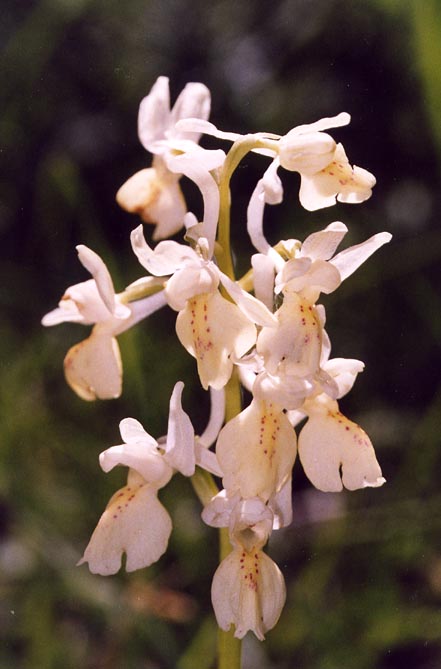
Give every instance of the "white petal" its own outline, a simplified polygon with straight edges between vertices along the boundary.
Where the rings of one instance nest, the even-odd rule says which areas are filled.
[[[287,170],[294,171],[307,175],[313,175],[323,169],[332,161],[336,148],[336,143],[330,135],[322,132],[308,132],[299,134],[294,131],[290,132],[281,139],[279,143],[279,158],[281,166]]]
[[[304,378],[293,375],[282,374],[281,376],[271,375],[266,372],[262,372],[256,376],[252,388],[253,395],[257,398],[273,403],[288,410],[297,409],[302,405],[306,397],[312,393],[314,389],[314,384],[311,378]]]
[[[133,418],[126,418],[120,421],[119,426],[121,436],[124,442],[128,444],[148,444],[153,449],[155,449],[157,445],[157,441],[149,434],[146,431],[140,422]]]
[[[103,575],[115,574],[121,568],[122,553],[126,553],[126,571],[130,572],[148,566],[157,561],[166,550],[172,527],[170,516],[157,498],[156,491],[147,484],[127,485],[112,497],[95,530],[79,564],[88,563],[91,572]]]
[[[157,79],[150,92],[140,103],[138,118],[138,132],[139,138],[143,146],[148,150],[152,142],[163,136],[169,124],[170,112],[170,105],[169,82],[167,77],[162,76]]]
[[[204,431],[200,436],[198,441],[203,447],[208,448],[214,443],[224,422],[225,414],[225,389],[216,390],[210,387],[210,415],[209,420]]]
[[[287,291],[301,294],[309,299],[312,304],[318,298],[319,292],[330,293],[337,289],[341,282],[340,274],[330,262],[318,259],[314,260],[306,272],[297,276],[298,273],[295,267],[296,263],[310,259],[304,258],[298,258],[287,262],[281,277],[286,278],[284,283],[277,279],[278,289],[282,287],[286,296]],[[293,278],[289,278],[291,273],[294,274]]]
[[[148,438],[143,442],[125,444],[112,447],[102,452],[99,458],[102,469],[107,472],[119,465],[127,466],[139,473],[142,478],[149,483],[156,489],[163,487],[170,481],[173,473],[172,467],[166,462],[165,458],[156,448],[156,443],[150,436],[146,434]]]
[[[274,515],[272,511],[267,504],[262,501],[258,496],[253,498],[241,499],[235,506],[232,511],[229,524],[229,534],[232,545],[250,551],[262,548],[267,542],[272,531]]]
[[[167,302],[164,291],[160,291],[145,298],[130,303],[131,316],[128,320],[127,325],[121,324],[122,329],[118,329],[116,333],[119,334],[152,314],[167,304]]]
[[[64,360],[64,368],[66,380],[71,387],[81,398],[86,400],[105,399],[112,399],[120,396],[122,388],[122,367],[119,349],[116,339],[106,334],[99,335],[92,332],[91,336],[87,339],[72,347],[68,352]]]
[[[321,131],[333,128],[340,127],[350,124],[351,117],[347,112],[342,112],[333,117],[326,117],[310,124],[306,124],[298,126],[290,131],[291,133],[302,134],[306,132],[310,132]]]
[[[301,255],[313,259],[329,260],[334,254],[336,249],[346,234],[348,229],[342,222],[334,222],[329,225],[323,230],[309,235],[303,243],[301,249]]]
[[[340,274],[342,281],[352,274],[364,262],[377,250],[382,246],[390,241],[392,237],[391,233],[383,232],[377,234],[360,244],[351,247],[337,254],[330,262],[333,266],[337,268]]]
[[[204,522],[208,525],[214,527],[228,527],[230,522],[231,512],[240,500],[240,493],[229,494],[224,488],[216,495],[212,499],[204,508],[201,515]]]
[[[188,301],[184,310],[179,312],[176,324],[176,331],[179,339],[188,352],[197,359],[198,371],[202,386],[206,389],[210,386],[216,389],[222,389],[228,381],[231,375],[233,364],[229,358],[233,352],[238,358],[243,355],[254,345],[256,338],[256,328],[244,315],[237,306],[225,299],[217,292],[198,295]]]
[[[84,267],[90,272],[96,284],[98,292],[100,296],[110,313],[113,314],[115,307],[115,293],[113,283],[109,272],[103,260],[94,251],[83,245],[79,245],[75,248],[77,249],[79,258]]]
[[[194,448],[196,463],[198,466],[216,476],[221,477],[223,474],[218,462],[216,455],[197,440],[196,440]]]
[[[84,317],[78,310],[75,304],[72,300],[66,299],[60,302],[61,306],[47,313],[41,320],[42,325],[47,327],[57,325],[66,322],[73,322],[84,323]]]
[[[243,498],[260,497],[266,501],[282,487],[290,475],[296,456],[296,436],[286,416],[281,409],[261,400],[254,399],[249,406],[225,425],[220,432],[216,447],[216,452],[220,466],[224,474],[223,483],[226,490],[233,492],[239,490]]]
[[[210,113],[211,101],[211,97],[209,89],[202,83],[191,82],[186,85],[178,97],[174,105],[170,115],[170,125],[174,127],[178,120],[195,117],[199,119],[208,119]],[[187,132],[183,134],[184,139],[189,139],[198,143],[201,132]],[[172,135],[181,135],[182,131],[172,128]]]
[[[352,203],[360,203],[371,197],[372,189],[376,182],[375,177],[366,170],[350,165],[342,144],[338,144],[332,161],[320,171],[314,174],[301,173],[300,203],[307,209],[312,211],[335,204],[336,200]]]
[[[236,549],[225,558],[219,566],[213,578],[212,591],[212,602],[219,627],[227,632],[231,625],[235,625],[235,636],[242,639],[248,631],[253,631],[259,640],[264,640],[264,634],[276,624],[280,616],[286,597],[286,593],[283,576],[275,563],[261,551],[250,553]]]
[[[250,200],[247,211],[247,228],[251,241],[256,249],[260,252],[264,254],[268,253],[271,248],[264,235],[263,228],[263,217],[265,204],[279,204],[283,199],[283,187],[280,179],[277,174],[277,170],[279,166],[279,162],[276,158],[270,165],[259,182],[258,182]]]
[[[270,257],[261,253],[253,254],[251,259],[253,271],[253,284],[255,297],[266,306],[269,311],[272,312],[274,304],[274,290],[275,270],[273,261]]]
[[[287,283],[299,277],[304,277],[310,269],[312,263],[310,258],[304,257],[297,257],[286,261],[276,277],[275,284],[275,291],[277,295],[284,289]]]
[[[182,311],[186,306],[188,300],[200,294],[207,294],[216,292],[219,282],[215,266],[199,262],[177,270],[166,283],[165,293],[169,306],[176,311]]]
[[[382,485],[385,480],[382,476],[370,439],[361,427],[351,421],[341,414],[336,407],[336,403],[331,403],[328,409],[314,411],[309,413],[309,419],[299,435],[299,456],[306,474],[315,487],[325,492],[337,492],[342,490],[343,486],[351,490],[369,486],[374,487]]]
[[[210,172],[222,165],[225,159],[225,155],[223,151],[219,150],[211,151],[205,150],[200,147],[196,147],[190,152],[177,155],[170,154],[167,159],[167,166],[172,172],[176,172],[184,175],[195,183],[198,187],[203,197],[204,209],[203,221],[204,227],[204,235],[209,242],[210,256],[213,252],[219,214],[219,190],[218,185]]]
[[[222,139],[233,141],[233,142],[242,137],[240,134],[220,131],[213,123],[197,118],[187,118],[179,121],[176,125],[176,129],[181,132],[187,132],[210,135]]]
[[[132,213],[137,213],[145,223],[151,223],[156,225],[153,235],[154,240],[166,238],[178,232],[182,227],[187,208],[179,183],[180,176],[169,173],[162,160],[159,156],[155,156],[153,167],[143,169],[131,176],[118,190],[116,197],[118,204],[124,209]]]
[[[182,408],[181,400],[184,383],[180,381],[175,384],[173,392],[170,400],[167,436],[165,451],[165,457],[168,463],[175,469],[179,471],[185,476],[193,476],[195,469],[195,451],[194,446],[195,438],[193,426],[189,417]]]
[[[319,173],[312,176],[308,176],[304,174],[301,175],[301,184],[299,194],[300,203],[307,211],[315,211],[322,208],[333,206],[336,202],[336,198],[338,191],[338,187],[332,182],[329,186],[329,180]]]
[[[150,167],[138,171],[129,178],[119,189],[116,195],[116,199],[119,205],[125,210],[131,213],[143,214],[145,209],[149,207],[158,197],[161,186],[161,181],[158,172],[154,167]]]
[[[219,271],[220,280],[227,291],[234,300],[243,313],[253,322],[262,326],[273,327],[277,327],[277,319],[262,302],[242,289],[237,282],[232,281],[227,275]]]
[[[348,393],[352,388],[356,379],[357,375],[363,371],[365,366],[363,362],[355,359],[336,358],[327,361],[324,365],[324,370],[333,377],[334,381],[337,385],[338,391],[336,398],[339,399]]]
[[[188,260],[198,261],[198,256],[190,247],[170,240],[160,242],[153,250],[146,242],[143,231],[143,226],[141,225],[132,231],[130,237],[133,250],[139,261],[150,273],[156,276],[166,276],[172,274]]]
[[[292,504],[292,477],[289,477],[287,481],[277,493],[269,500],[268,505],[274,514],[273,529],[278,529],[289,526],[291,524],[293,515]]]
[[[98,291],[95,279],[91,279],[84,282],[79,283],[69,287],[63,296],[58,305],[61,310],[67,314],[63,320],[80,322],[85,325],[108,321],[112,316],[108,309],[104,304]],[[61,322],[62,313],[59,312],[53,315]]]

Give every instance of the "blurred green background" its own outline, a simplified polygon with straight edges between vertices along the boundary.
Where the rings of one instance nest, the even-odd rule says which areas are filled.
[[[198,387],[193,360],[175,343],[173,313],[157,314],[120,338],[125,370],[124,394],[118,401],[90,403],[79,400],[65,384],[61,364],[68,347],[86,336],[86,329],[72,324],[43,330],[39,319],[56,305],[65,288],[88,277],[76,258],[74,244],[85,243],[102,255],[112,271],[117,291],[143,274],[130,249],[128,234],[139,221],[116,207],[114,193],[130,175],[151,161],[136,138],[137,104],[161,73],[170,76],[173,98],[188,81],[203,81],[213,92],[212,121],[225,130],[287,132],[292,126],[346,111],[353,117],[350,127],[335,132],[353,162],[372,171],[379,180],[371,200],[359,207],[341,205],[312,214],[302,211],[297,200],[298,176],[284,173],[285,203],[266,212],[269,238],[303,237],[335,220],[343,220],[351,230],[344,243],[357,243],[380,230],[392,231],[394,239],[333,295],[325,298],[334,355],[361,358],[367,366],[341,410],[364,426],[373,440],[388,483],[381,489],[327,496],[312,489],[297,462],[294,472],[294,525],[272,536],[270,551],[287,579],[288,599],[279,624],[262,645],[249,635],[244,643],[244,669],[439,669],[441,665],[441,286],[440,171],[441,147],[441,4],[436,0],[284,0],[275,3],[227,0],[43,0],[2,2],[0,154],[3,177],[0,187],[1,278],[0,367],[0,667],[25,669],[209,669],[213,664],[215,631],[208,589],[217,563],[215,531],[201,525],[199,505],[188,482],[177,475],[160,495],[175,520],[169,550],[157,565],[141,572],[103,579],[75,566],[108,499],[126,480],[124,468],[106,475],[98,468],[98,452],[119,442],[118,420],[129,415],[138,418],[154,436],[165,433],[168,397],[177,377],[186,380],[185,407],[201,430],[208,403]],[[266,161],[254,155],[246,160],[233,180],[234,213],[233,238],[242,269],[251,248],[243,231],[247,201]],[[200,212],[199,196],[191,185],[185,188],[191,208]]]

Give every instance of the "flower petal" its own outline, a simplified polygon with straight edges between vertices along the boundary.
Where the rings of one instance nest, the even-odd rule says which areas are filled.
[[[150,146],[152,142],[162,137],[169,124],[170,114],[170,106],[169,79],[164,76],[159,76],[148,95],[144,97],[140,104],[138,116],[138,133],[140,141],[146,150],[150,150]]]
[[[216,292],[219,282],[218,275],[214,264],[205,264],[200,261],[177,270],[166,283],[165,293],[169,306],[176,311],[182,311],[186,306],[187,301],[198,295]]]
[[[206,120],[202,120],[201,118],[187,118],[179,121],[176,125],[178,131],[187,133],[190,132],[210,135],[222,139],[233,141],[233,142],[242,137],[242,135],[235,133],[221,131],[212,123]]]
[[[193,476],[195,469],[195,436],[193,427],[190,418],[182,408],[181,400],[184,383],[180,381],[175,384],[173,392],[170,400],[167,436],[165,451],[165,457],[168,463],[175,469],[179,471],[185,476]]]
[[[211,527],[227,527],[229,526],[231,514],[233,509],[241,499],[240,493],[238,492],[230,495],[224,488],[218,494],[214,496],[208,504],[204,508],[201,515],[204,522]]]
[[[185,309],[179,312],[176,323],[176,330],[178,337],[182,344],[192,356],[196,358],[198,366],[198,371],[202,386],[206,389],[210,386],[216,389],[220,389],[224,387],[231,375],[233,364],[229,357],[233,353],[240,358],[254,345],[256,338],[256,327],[243,314],[238,307],[224,298],[217,292],[198,295],[188,301]]]
[[[290,476],[280,490],[271,497],[268,503],[268,505],[272,511],[274,516],[273,525],[273,529],[278,529],[289,526],[291,524],[293,516],[292,503],[292,477]]]
[[[176,270],[184,265],[188,261],[199,261],[198,257],[195,251],[188,246],[170,240],[162,241],[156,246],[154,250],[148,245],[145,239],[142,224],[132,231],[130,237],[133,250],[142,266],[155,276],[167,276],[173,274]]]
[[[157,441],[147,432],[139,421],[133,418],[126,418],[121,420],[119,426],[121,437],[126,444],[138,444],[147,445],[152,449],[156,449],[157,445]]]
[[[194,117],[205,120],[209,118],[211,103],[211,95],[209,90],[203,83],[191,82],[186,85],[177,98],[170,115],[170,125],[172,128],[170,134],[176,136],[181,136],[196,143],[199,141],[201,132],[189,132],[176,129],[175,124],[180,120]]]
[[[130,443],[111,447],[101,453],[99,458],[101,467],[106,473],[118,465],[128,466],[135,471],[156,490],[166,485],[171,479],[173,472],[172,468],[166,461],[164,456],[157,449],[157,442],[146,433],[146,437],[144,442]],[[124,419],[127,421],[132,421],[135,419]]]
[[[210,171],[220,167],[223,163],[225,159],[225,153],[221,150],[206,150],[195,144],[191,151],[176,155],[171,153],[167,157],[167,166],[170,171],[184,175],[195,183],[199,189],[203,198],[204,208],[203,223],[204,237],[207,237],[211,256],[213,252],[219,213],[220,198],[218,185]]]
[[[294,130],[282,137],[279,143],[279,158],[281,166],[290,171],[296,171],[304,175],[311,175],[315,174],[324,168],[332,161],[336,148],[336,143],[331,136],[326,133],[320,132],[307,132],[300,134]]]
[[[249,553],[244,550],[236,549],[222,561],[214,575],[212,587],[212,602],[218,624],[221,629],[228,631],[232,625],[236,626],[234,636],[242,639],[248,631],[253,631],[258,639],[263,640],[264,634],[276,624],[280,616],[286,597],[286,591],[283,577],[277,565],[262,551],[258,551]]]
[[[300,201],[303,207],[311,211],[334,205],[337,200],[352,203],[361,203],[370,197],[376,181],[374,176],[366,170],[350,165],[342,144],[338,144],[333,158],[326,167],[314,174],[301,173]]]
[[[351,247],[341,252],[329,261],[332,265],[338,269],[342,281],[352,274],[362,264],[377,250],[383,245],[389,242],[393,236],[387,232],[383,232],[375,235],[360,244]]]
[[[339,399],[348,393],[352,388],[356,379],[357,375],[363,371],[365,366],[363,362],[355,359],[334,358],[325,362],[323,368],[333,379],[337,386],[338,392],[336,399]]]
[[[95,334],[93,330],[91,336],[73,347],[69,350],[64,360],[64,368],[66,380],[73,390],[83,399],[91,401],[97,399],[112,399],[120,396],[122,389],[122,367],[119,349],[116,339],[106,334]]]
[[[291,130],[290,133],[300,134],[313,132],[317,132],[333,128],[340,127],[350,124],[351,117],[347,112],[342,112],[333,117],[326,117],[315,122],[298,126]]]
[[[76,248],[78,252],[79,259],[85,268],[89,271],[96,283],[97,289],[100,296],[110,313],[113,314],[115,307],[115,293],[113,283],[109,272],[104,262],[100,256],[86,246],[79,244]]]
[[[170,516],[157,498],[156,490],[147,484],[140,483],[135,485],[128,485],[118,491],[111,499],[98,524],[78,565],[88,562],[90,572],[107,576],[115,573],[121,568],[122,553],[126,553],[126,571],[130,572],[148,566],[157,561],[166,550],[172,527]]]
[[[269,256],[261,253],[253,254],[251,259],[253,271],[253,284],[255,297],[266,306],[268,310],[272,313],[274,305],[274,290],[275,270],[273,261]]]
[[[277,327],[277,319],[262,302],[242,289],[237,282],[232,281],[227,275],[219,270],[219,276],[223,285],[229,294],[234,300],[240,309],[248,318],[252,322],[262,326],[273,327]]]
[[[336,249],[348,231],[348,228],[342,223],[337,221],[330,224],[323,230],[309,235],[303,243],[301,249],[301,256],[310,258],[313,260],[319,259],[327,261],[334,255]]]
[[[328,408],[324,407],[318,410],[309,412],[309,419],[301,431],[298,442],[299,456],[306,474],[315,487],[325,492],[337,492],[342,490],[343,485],[350,490],[368,487],[375,487],[380,486],[385,482],[375,455],[373,447],[369,438],[362,428],[348,419],[339,412],[336,403],[329,403]]]
[[[264,235],[263,228],[263,219],[265,204],[279,204],[283,199],[283,187],[277,172],[279,165],[279,160],[275,158],[267,169],[262,178],[257,184],[255,189],[251,197],[247,210],[247,229],[252,243],[257,250],[264,254],[268,253],[271,248]]]
[[[210,417],[204,432],[200,435],[198,441],[203,447],[208,448],[214,443],[217,438],[225,418],[225,389],[216,390],[210,387],[210,398],[211,402],[210,407]]]
[[[216,447],[216,454],[223,473],[223,486],[229,493],[238,490],[243,498],[260,497],[266,501],[280,490],[291,474],[296,455],[296,435],[283,411],[271,404],[254,398],[249,406],[225,425],[220,432]]]

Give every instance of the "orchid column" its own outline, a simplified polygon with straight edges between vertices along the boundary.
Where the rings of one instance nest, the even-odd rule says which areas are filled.
[[[119,570],[125,553],[127,572],[151,565],[165,552],[172,527],[171,518],[159,499],[160,491],[176,472],[189,477],[203,506],[202,520],[221,531],[220,564],[213,577],[212,601],[219,628],[218,669],[240,668],[240,640],[250,630],[261,641],[280,618],[286,596],[284,578],[279,568],[263,550],[273,531],[290,524],[292,517],[292,470],[298,453],[306,475],[315,487],[326,492],[379,486],[385,483],[370,440],[362,428],[341,413],[337,401],[349,391],[365,365],[359,360],[331,357],[331,343],[325,328],[326,314],[320,296],[330,294],[391,237],[388,233],[377,233],[365,241],[336,253],[348,229],[339,220],[301,240],[291,238],[270,246],[263,232],[265,205],[281,203],[284,195],[279,169],[300,173],[299,203],[309,211],[331,206],[336,202],[359,203],[370,197],[376,179],[366,170],[350,164],[343,147],[324,131],[349,124],[348,113],[292,129],[284,136],[267,133],[242,135],[220,131],[208,121],[211,94],[203,84],[189,83],[170,110],[168,79],[161,76],[140,105],[138,128],[142,145],[154,155],[152,165],[135,174],[117,191],[118,204],[154,226],[151,247],[140,224],[129,235],[134,254],[147,273],[118,294],[102,258],[82,244],[78,247],[79,259],[93,278],[69,288],[55,310],[44,316],[43,325],[72,321],[94,326],[89,337],[69,351],[65,360],[65,376],[72,389],[85,400],[117,398],[122,390],[122,364],[115,336],[164,306],[176,311],[176,334],[184,349],[193,357],[202,388],[210,392],[211,410],[204,433],[198,436],[181,404],[183,385],[178,379],[171,392],[167,435],[154,440],[136,418],[124,418],[119,427],[124,444],[106,449],[99,457],[104,472],[118,465],[128,466],[128,484],[113,495],[79,563],[88,563],[91,572],[107,576]],[[234,226],[245,225],[255,249],[246,275],[237,280],[230,243],[230,179],[243,157],[250,151],[258,152],[267,163],[250,199],[246,221],[234,220]],[[179,183],[183,177],[192,180],[201,192],[203,207],[200,217],[188,211]],[[230,149],[205,149],[198,144],[203,133],[233,144]],[[242,407],[242,389],[247,390],[251,400]],[[166,239],[186,228],[183,240]]]

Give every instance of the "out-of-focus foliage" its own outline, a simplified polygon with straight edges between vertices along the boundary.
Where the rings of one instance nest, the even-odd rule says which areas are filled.
[[[286,202],[267,213],[268,235],[300,238],[338,218],[349,225],[348,245],[387,229],[395,239],[326,302],[335,356],[360,357],[368,364],[343,409],[370,433],[388,483],[382,489],[328,496],[314,491],[296,466],[293,526],[275,535],[270,549],[287,579],[288,601],[279,624],[263,644],[247,638],[244,646],[245,668],[267,669],[436,669],[441,666],[441,285],[440,170],[441,148],[441,8],[436,0],[346,2],[342,0],[283,0],[278,3],[187,0],[38,0],[28,3],[8,1],[2,5],[0,152],[3,176],[0,188],[1,277],[0,368],[0,668],[201,669],[213,667],[215,630],[208,591],[216,562],[216,533],[201,524],[198,504],[187,481],[177,477],[160,495],[171,511],[175,525],[168,554],[150,570],[104,579],[75,566],[109,497],[125,480],[123,470],[104,475],[98,467],[98,452],[119,441],[118,421],[125,416],[137,417],[154,436],[165,432],[167,401],[175,379],[186,380],[185,407],[201,429],[207,400],[197,386],[193,362],[174,340],[174,313],[158,314],[120,338],[125,368],[124,396],[115,402],[86,404],[63,383],[62,360],[68,347],[85,336],[85,328],[69,324],[43,331],[39,318],[56,304],[66,286],[86,278],[73,250],[76,243],[88,244],[108,261],[118,290],[144,273],[130,251],[128,233],[139,221],[117,208],[113,195],[126,178],[150,160],[136,139],[137,106],[158,75],[166,73],[176,94],[187,81],[203,81],[213,90],[213,121],[225,130],[285,132],[295,125],[348,110],[352,126],[337,133],[356,163],[372,171],[379,178],[372,200],[359,207],[339,206],[313,214],[301,211],[297,201],[297,176],[285,174]],[[240,268],[251,248],[243,231],[246,202],[264,166],[261,157],[250,157],[234,178],[235,204],[233,234]],[[191,207],[200,212],[200,200],[194,188],[186,186]]]

